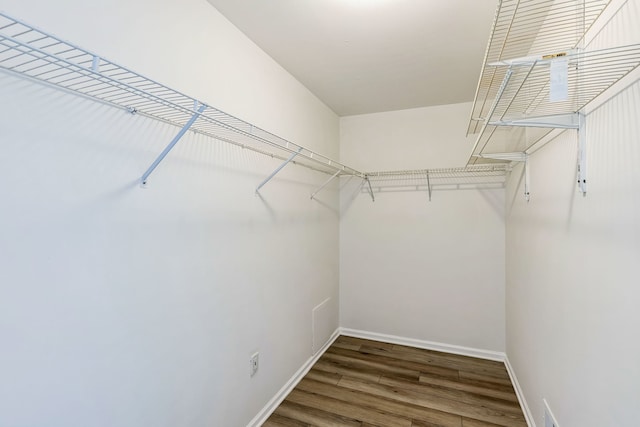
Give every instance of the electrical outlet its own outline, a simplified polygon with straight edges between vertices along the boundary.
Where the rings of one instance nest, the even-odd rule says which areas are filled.
[[[250,377],[254,376],[258,370],[259,366],[259,352],[255,352],[250,358]]]
[[[544,427],[559,427],[559,426],[549,407],[549,405],[546,399],[543,399],[544,407]]]

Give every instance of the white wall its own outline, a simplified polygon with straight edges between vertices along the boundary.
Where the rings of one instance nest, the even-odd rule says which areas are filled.
[[[575,131],[568,131],[530,157],[531,200],[527,205],[522,198],[521,169],[515,170],[507,190],[507,353],[537,425],[543,426],[543,399],[546,398],[561,427],[637,426],[640,419],[638,400],[640,396],[640,342],[638,338],[640,315],[636,305],[640,295],[637,266],[640,255],[640,202],[638,198],[640,150],[638,143],[640,136],[640,81],[634,84],[587,116],[587,196],[583,197],[576,188],[577,139]],[[640,1],[634,0],[626,3],[590,47],[640,42],[637,19],[640,14]]]
[[[137,187],[137,180],[178,129],[2,74],[0,113],[0,203],[0,426],[243,426],[250,420],[311,355],[311,309],[329,296],[334,327],[338,327],[338,186],[319,194],[321,203],[309,200],[309,193],[326,179],[326,175],[291,165],[263,189],[261,198],[254,196],[254,187],[280,162],[189,133],[151,177],[148,190]],[[101,4],[86,1],[4,0],[4,11],[290,139],[334,157],[338,154],[339,124],[336,116],[223,18],[204,0],[114,0]],[[249,354],[260,350],[260,372],[249,379]]]
[[[377,194],[374,203],[367,193],[358,192],[360,180],[343,181],[341,195],[340,248],[340,313],[342,326],[371,332],[500,352],[504,350],[504,189],[436,191],[430,203],[426,192],[388,192]],[[341,159],[348,164],[358,161],[357,166],[365,170],[459,167],[466,163],[472,141],[464,137],[471,104],[466,103],[341,118]]]
[[[343,162],[357,162],[352,165],[364,171],[398,170],[436,168],[460,167],[465,166],[470,150],[472,140],[465,138],[471,103],[455,104],[344,117],[340,118],[340,154]]]

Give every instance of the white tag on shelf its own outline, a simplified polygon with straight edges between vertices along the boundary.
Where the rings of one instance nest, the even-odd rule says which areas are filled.
[[[566,101],[568,98],[568,60],[565,58],[559,58],[551,61],[550,64],[550,89],[549,93],[550,97],[549,101],[552,102]]]

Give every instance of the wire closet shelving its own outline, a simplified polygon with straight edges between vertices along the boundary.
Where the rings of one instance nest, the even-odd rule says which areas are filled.
[[[312,199],[336,177],[349,176],[361,178],[374,201],[374,192],[370,179],[376,179],[378,191],[383,180],[426,180],[426,186],[419,187],[430,193],[433,187],[446,178],[453,179],[458,186],[465,183],[477,183],[479,177],[486,177],[490,180],[497,179],[503,183],[509,168],[505,165],[499,165],[445,169],[389,171],[365,173],[285,139],[213,107],[199,99],[186,95],[93,53],[0,12],[0,70],[117,108],[173,125],[180,129],[175,137],[140,178],[141,184],[146,184],[148,178],[185,133],[191,131],[284,161],[278,168],[257,187],[256,192],[290,162],[330,175],[320,188],[311,194]]]
[[[269,132],[146,77],[7,15],[0,12],[0,67],[5,70],[130,112],[158,120],[182,128],[173,144],[189,130],[275,158],[286,160],[295,158],[294,163],[326,173],[336,172],[364,177],[362,173],[339,162]],[[144,183],[153,170],[149,169],[141,179]]]
[[[525,161],[531,148],[545,142],[548,135],[555,129],[582,129],[584,121],[581,111],[596,98],[640,65],[640,44],[597,49],[585,48],[585,37],[613,1],[609,0],[501,0],[497,9],[473,105],[467,134],[478,134],[468,164],[479,164],[498,160]],[[584,134],[580,143],[584,145]]]
[[[375,193],[394,192],[410,192],[415,191],[426,192],[431,201],[433,191],[440,190],[487,189],[504,188],[507,175],[510,171],[510,164],[497,164],[474,165],[456,168],[447,168],[416,170],[404,170],[367,173],[369,187],[364,185],[362,192],[370,192],[373,199]]]

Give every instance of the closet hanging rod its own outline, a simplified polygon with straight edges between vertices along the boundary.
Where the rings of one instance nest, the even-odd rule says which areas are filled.
[[[336,173],[364,177],[363,173],[321,154],[287,140],[234,116],[212,107],[208,104],[170,88],[86,50],[0,12],[0,69],[103,103],[183,128],[193,116],[193,104],[208,105],[189,130],[274,158],[285,159],[293,153],[298,153],[295,164],[328,174]]]

